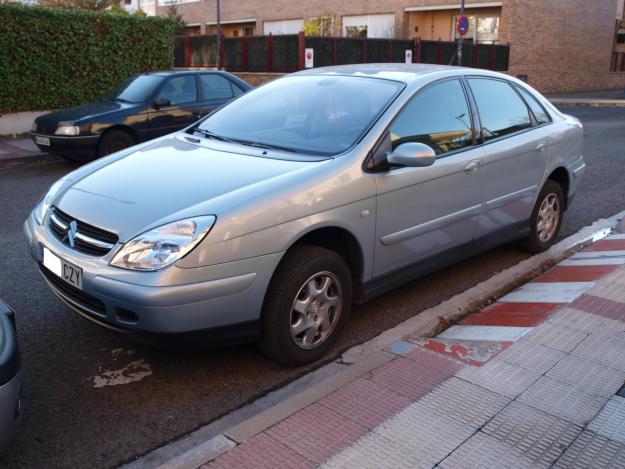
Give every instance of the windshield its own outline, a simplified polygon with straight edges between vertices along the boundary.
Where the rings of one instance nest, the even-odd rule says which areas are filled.
[[[126,80],[103,96],[103,100],[114,101],[116,100],[133,103],[145,102],[149,96],[153,93],[155,89],[162,81],[164,77],[156,75],[137,75]]]
[[[271,82],[238,98],[200,123],[198,127],[204,135],[260,146],[275,147],[296,152],[320,155],[337,155],[354,145],[402,88],[402,84],[394,81],[363,77],[314,75],[310,76],[293,76]]]

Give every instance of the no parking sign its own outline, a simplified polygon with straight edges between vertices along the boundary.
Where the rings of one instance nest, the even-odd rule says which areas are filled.
[[[457,29],[458,33],[462,36],[466,35],[468,31],[470,26],[469,19],[466,15],[463,15],[458,18],[457,25]]]

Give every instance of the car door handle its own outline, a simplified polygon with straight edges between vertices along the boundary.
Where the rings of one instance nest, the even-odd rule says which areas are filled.
[[[545,147],[545,143],[543,142],[542,142],[538,144],[536,148],[536,153],[541,154],[545,153],[544,152]]]
[[[464,168],[465,173],[474,173],[479,169],[480,163],[478,160],[473,160],[468,163]]]

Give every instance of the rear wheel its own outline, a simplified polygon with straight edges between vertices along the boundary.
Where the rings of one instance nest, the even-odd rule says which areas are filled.
[[[524,241],[524,247],[531,252],[537,253],[544,251],[554,244],[560,229],[564,210],[564,195],[561,186],[556,182],[552,180],[547,180],[540,193],[533,210],[531,220],[531,230],[530,234]]]
[[[127,148],[135,144],[134,138],[126,131],[114,129],[106,132],[100,140],[97,150],[97,157],[102,157]]]
[[[332,251],[317,246],[303,245],[295,248],[288,253],[276,271],[268,290],[262,316],[262,334],[259,344],[262,351],[278,363],[289,366],[303,365],[317,360],[326,354],[335,343],[348,318],[352,299],[352,280],[350,271],[344,259]]]

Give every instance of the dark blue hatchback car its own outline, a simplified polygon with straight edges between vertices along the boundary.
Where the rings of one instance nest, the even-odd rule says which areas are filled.
[[[138,143],[158,137],[184,128],[213,110],[251,89],[249,84],[232,74],[219,71],[171,71],[139,74],[130,78],[108,93],[98,101],[49,113],[39,117],[34,121],[31,136],[41,150],[71,159],[86,160],[107,155]]]

